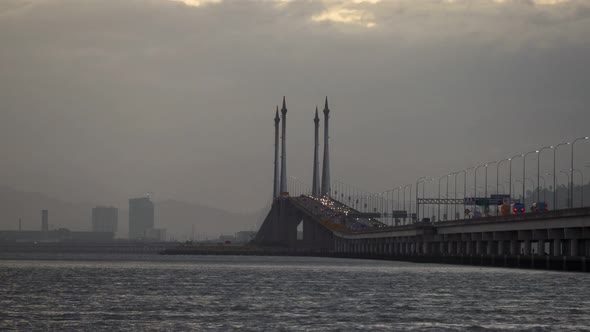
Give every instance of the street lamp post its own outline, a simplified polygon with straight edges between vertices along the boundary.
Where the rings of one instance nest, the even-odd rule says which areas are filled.
[[[561,143],[555,146],[554,150],[553,167],[553,191],[554,189],[553,198],[553,209],[557,209],[557,197],[558,193],[557,188],[557,182],[556,161],[556,155],[558,147],[564,145],[569,145],[572,143],[568,142],[564,142],[566,143]]]
[[[570,173],[566,172],[562,170],[561,169],[560,174],[562,173],[566,175],[568,186],[570,185]],[[569,208],[571,197],[570,199],[570,195],[569,186],[568,189],[567,194],[568,192],[567,199],[567,204],[566,204]]]
[[[578,172],[579,176],[580,174],[581,182],[581,187],[580,185],[581,191],[581,201],[580,199],[581,204],[580,207],[583,207],[584,205],[584,181],[583,172],[578,169],[574,169],[574,171]],[[573,197],[572,200],[573,202]]]
[[[511,173],[512,175],[511,169],[512,171],[512,167],[511,165],[513,160],[518,157],[524,157],[523,153],[519,155],[514,156],[510,158],[509,159],[509,195],[511,200],[512,198],[512,178]]]
[[[505,159],[498,161],[497,166],[496,183],[496,194],[499,194],[499,170],[502,162],[506,161],[510,161],[511,158],[506,158],[508,159]],[[504,193],[504,190],[503,191]]]
[[[448,199],[449,193],[449,180],[450,176],[454,173],[450,173],[452,174],[447,175],[446,182],[446,192],[445,199]],[[446,216],[445,220],[449,220],[448,219],[448,200],[446,205],[445,203],[445,216]]]
[[[406,218],[404,218],[404,225],[407,218],[406,201],[406,189],[409,185],[410,187],[410,196],[409,194],[410,198],[412,194],[411,192],[411,188],[412,184],[408,184],[408,185],[403,186],[403,210],[406,211]]]
[[[571,199],[570,204],[571,204],[570,208],[573,208],[574,193],[573,188],[573,181],[574,161],[574,146],[577,141],[582,140],[588,140],[589,138],[590,137],[587,136],[583,137],[577,138],[572,141],[571,148],[571,159],[570,180],[570,193],[571,193],[570,197]]]
[[[445,176],[441,176],[438,180],[438,197],[439,201],[437,205],[438,205],[438,218],[440,222],[441,216],[440,218],[441,206],[440,202],[441,196],[440,189],[441,181],[443,178],[447,178],[447,196],[448,194],[448,177],[446,174]]]
[[[457,198],[457,175],[461,172],[455,172],[451,174],[454,176],[454,199],[456,200]],[[455,204],[453,204],[453,214],[454,212],[453,220],[456,220],[457,213],[456,212],[456,207],[457,205],[455,201]]]
[[[425,196],[426,187],[426,183],[428,182],[432,182],[436,179],[435,178],[431,178],[429,179],[425,179],[425,181],[423,181],[423,195]],[[423,204],[423,219],[425,214],[424,212],[425,204]],[[432,209],[434,209],[434,206],[432,206]],[[434,214],[434,211],[432,211],[432,214]],[[428,213],[428,211],[425,212]]]
[[[497,161],[493,161],[485,165],[485,193],[484,195],[487,199],[487,188],[488,170],[488,166],[494,164],[497,166]]]
[[[420,220],[419,219],[419,207],[418,200],[419,184],[424,181],[420,181],[423,179],[425,179],[428,177],[423,176],[421,177],[419,177],[416,182],[416,202],[415,200],[416,208],[416,221]],[[423,196],[425,195],[424,190],[424,186],[423,189]]]
[[[474,176],[474,197],[477,197],[477,170],[480,168],[485,166],[485,164],[483,164],[475,167]]]
[[[523,171],[522,190],[523,204],[525,204],[525,190],[526,166],[526,157],[530,154],[535,153],[539,153],[539,150],[535,150],[535,151],[528,152],[524,155],[523,160]]]
[[[427,182],[433,180],[431,179],[426,178],[421,182],[422,184],[423,199],[425,196],[426,198],[426,192],[427,188],[426,185]],[[426,204],[422,204],[422,218],[424,218],[424,217],[428,212],[426,208]],[[416,220],[418,221],[420,220],[417,216]],[[419,188],[415,189],[418,190],[418,189]],[[418,206],[417,204],[416,206]]]
[[[485,166],[485,163],[484,165],[480,165],[475,167],[474,174],[474,198],[478,197],[477,196],[477,170],[480,168]],[[474,207],[474,212],[476,208],[477,207]],[[474,204],[476,204],[475,202]]]
[[[464,172],[464,189],[463,193],[464,201],[464,220],[465,218],[465,212],[466,208],[465,199],[467,195],[467,171],[476,167],[471,167],[461,171]]]
[[[504,159],[497,162],[496,169],[497,170],[496,175],[496,195],[500,194],[499,193],[499,185],[500,187],[499,180],[499,170],[502,162],[511,160],[509,159],[511,158],[506,158],[508,159]],[[500,207],[498,204],[496,210],[496,215],[499,215],[500,213]],[[503,189],[503,194],[505,194],[504,187]]]
[[[538,160],[537,167],[538,165],[537,172],[537,201],[540,201],[540,168],[541,152],[546,149],[553,149],[553,146],[547,146],[538,150],[538,155],[537,162]]]

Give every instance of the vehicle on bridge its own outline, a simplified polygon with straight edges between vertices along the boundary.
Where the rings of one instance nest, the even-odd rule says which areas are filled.
[[[537,202],[532,204],[531,211],[534,212],[543,212],[548,211],[548,206],[546,202]]]
[[[511,215],[511,206],[508,204],[504,204],[500,205],[500,215],[503,216],[507,216]]]
[[[511,206],[512,210],[512,214],[515,215],[522,214],[526,213],[525,209],[525,205],[521,203],[513,203]]]

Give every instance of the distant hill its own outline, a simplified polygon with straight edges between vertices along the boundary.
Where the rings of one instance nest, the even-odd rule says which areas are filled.
[[[14,230],[18,229],[18,219],[22,217],[22,226],[24,230],[39,230],[41,227],[41,209],[49,209],[49,217],[50,229],[64,227],[73,230],[90,230],[91,210],[94,205],[90,203],[76,204],[59,200],[40,193],[20,191],[9,187],[0,187],[0,229]]]
[[[22,217],[22,226],[24,230],[36,230],[41,228],[41,209],[48,209],[50,229],[62,227],[78,231],[87,231],[91,229],[91,209],[97,205],[90,203],[73,203],[60,200],[41,193],[21,191],[13,188],[0,186],[0,229],[7,230],[18,230],[18,219]],[[251,214],[239,214],[198,204],[172,200],[155,202],[155,228],[166,228],[168,236],[178,240],[185,240],[191,237],[193,223],[195,238],[216,237],[221,234],[231,234],[243,230],[251,230],[262,222],[266,208]],[[119,230],[116,237],[126,238],[128,231],[128,210],[119,208]]]

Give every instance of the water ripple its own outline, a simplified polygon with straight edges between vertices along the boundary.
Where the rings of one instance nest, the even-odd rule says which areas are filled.
[[[119,331],[203,330],[278,331],[383,331],[387,330],[406,331],[590,331],[590,276],[586,274],[489,268],[414,264],[397,262],[284,257],[245,257],[95,256],[64,255],[58,259],[14,260],[2,256],[0,266],[0,330]]]

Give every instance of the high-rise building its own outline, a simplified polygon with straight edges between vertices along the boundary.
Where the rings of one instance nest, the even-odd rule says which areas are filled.
[[[100,206],[92,209],[92,232],[109,232],[116,233],[118,226],[118,209],[114,207],[104,207]]]
[[[154,228],[154,206],[149,197],[143,197],[139,198],[135,198],[129,199],[129,239],[146,239],[149,230]]]

